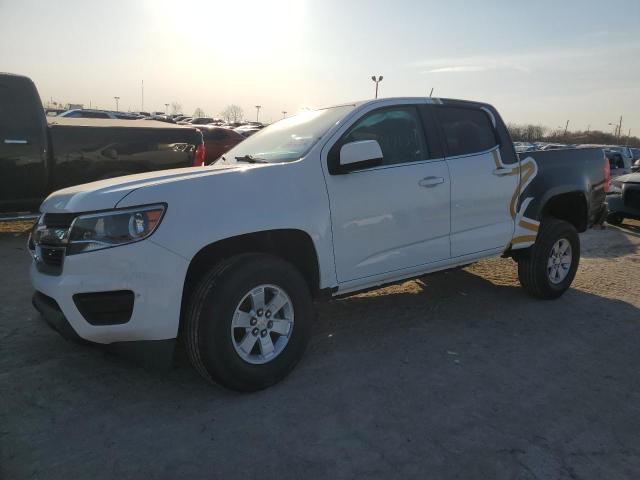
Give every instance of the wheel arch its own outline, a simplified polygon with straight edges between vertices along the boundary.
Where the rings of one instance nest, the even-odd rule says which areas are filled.
[[[584,232],[588,226],[588,215],[589,207],[586,195],[583,190],[574,188],[565,188],[561,189],[554,189],[548,192],[542,200],[538,218],[542,221],[545,216],[552,216],[561,220],[564,220],[572,224],[578,232]]]
[[[320,274],[317,250],[310,235],[305,231],[297,229],[274,229],[243,234],[227,238],[208,244],[201,248],[191,260],[185,278],[183,288],[180,325],[191,293],[204,274],[221,261],[232,256],[244,253],[262,253],[271,254],[288,261],[298,268],[305,279],[313,297],[320,295]]]

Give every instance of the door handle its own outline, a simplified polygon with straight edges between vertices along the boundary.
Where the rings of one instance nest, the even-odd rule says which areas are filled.
[[[444,183],[445,179],[443,177],[429,176],[424,178],[418,182],[419,186],[427,188],[435,187],[436,186]]]
[[[24,145],[28,144],[28,140],[24,139],[4,139],[4,144],[19,144]]]
[[[506,176],[512,174],[513,170],[506,168],[498,168],[492,171],[493,175],[500,176]]]

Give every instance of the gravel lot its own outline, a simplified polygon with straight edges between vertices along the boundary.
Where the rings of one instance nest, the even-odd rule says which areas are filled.
[[[29,259],[22,227],[4,227],[0,237],[0,479],[150,478],[346,478],[605,479],[640,478],[640,223],[583,234],[583,259],[574,287],[559,301],[545,302],[530,299],[518,287],[513,261],[497,259],[318,306],[320,313],[311,345],[299,367],[283,383],[263,392],[242,395],[207,385],[184,363],[168,371],[144,369],[100,349],[68,343],[46,327],[31,306],[27,270]]]

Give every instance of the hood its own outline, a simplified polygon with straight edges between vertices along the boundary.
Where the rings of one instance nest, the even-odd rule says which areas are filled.
[[[54,213],[95,211],[115,208],[120,201],[131,192],[140,188],[163,183],[183,181],[204,176],[215,175],[226,172],[240,170],[245,170],[256,167],[257,165],[235,164],[233,165],[217,165],[202,167],[194,167],[157,171],[143,173],[119,177],[78,185],[53,192],[43,202],[40,208],[41,212]]]
[[[612,181],[614,181],[624,183],[640,183],[640,172],[636,172],[638,173],[631,173],[623,175],[618,176],[612,179]]]

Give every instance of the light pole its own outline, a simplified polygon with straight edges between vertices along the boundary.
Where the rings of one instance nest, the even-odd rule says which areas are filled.
[[[375,83],[375,97],[377,100],[378,96],[378,84],[383,80],[383,76],[378,76],[377,79],[375,75],[371,77],[372,81],[376,82]]]
[[[261,105],[257,105],[255,106],[256,110],[256,123],[258,123],[259,116],[259,112],[261,107]]]
[[[168,114],[168,108],[170,104],[168,103],[163,104],[165,105],[165,114]]]
[[[119,110],[118,104],[120,97],[118,96],[114,96],[114,97],[116,104],[116,112],[120,111]]]
[[[282,111],[283,117],[283,119],[286,118],[287,111]]]

